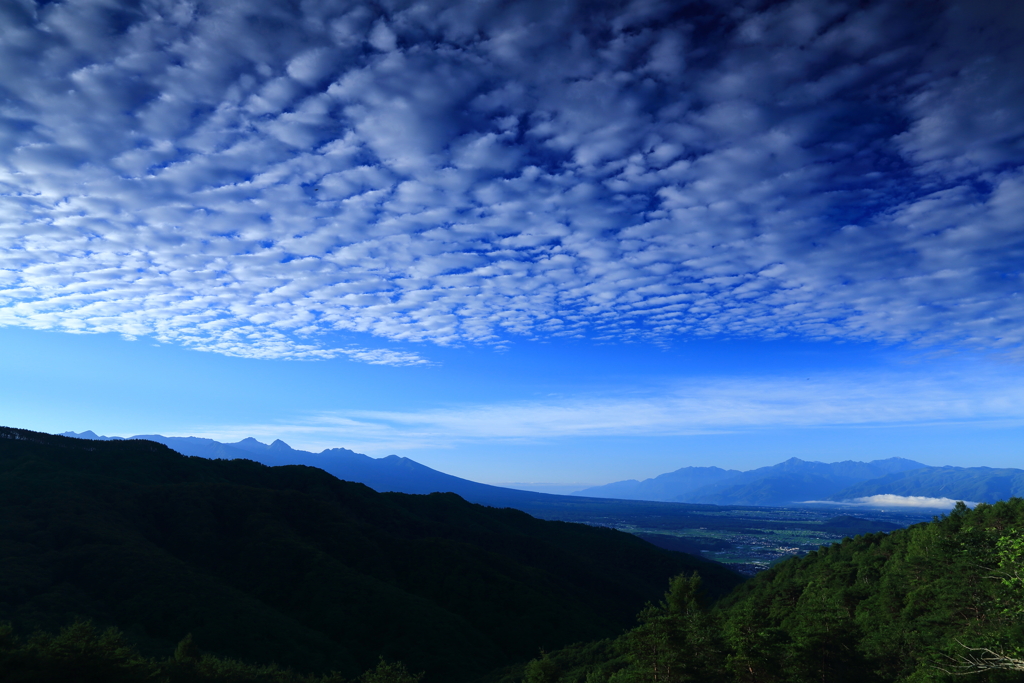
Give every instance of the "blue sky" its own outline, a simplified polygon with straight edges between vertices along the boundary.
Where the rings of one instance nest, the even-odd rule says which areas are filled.
[[[488,482],[600,483],[655,475],[690,464],[749,469],[793,456],[824,461],[902,456],[933,464],[1012,466],[1024,463],[1024,287],[1024,7],[1004,2],[935,2],[926,16],[911,2],[336,2],[18,1],[4,4],[0,35],[0,422],[43,431],[276,438],[313,450],[340,445],[378,456],[396,452],[453,474]]]

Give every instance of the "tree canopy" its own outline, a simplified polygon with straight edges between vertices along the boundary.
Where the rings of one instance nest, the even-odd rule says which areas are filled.
[[[602,645],[603,659],[595,662],[589,645],[568,648],[534,660],[527,669],[538,683],[618,683],[698,681],[740,683],[910,683],[957,680],[967,673],[979,681],[1024,681],[1024,499],[1013,499],[969,510],[962,502],[946,516],[902,530],[848,538],[800,558],[789,559],[753,578],[711,609],[700,603],[698,578],[682,576],[673,579],[661,605],[651,604],[639,614],[639,624],[620,638]]]

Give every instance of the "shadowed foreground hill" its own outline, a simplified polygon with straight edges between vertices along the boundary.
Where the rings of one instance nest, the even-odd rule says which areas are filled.
[[[608,529],[537,520],[517,510],[480,507],[451,494],[378,494],[364,485],[341,481],[318,469],[300,466],[268,467],[246,460],[222,461],[183,456],[160,444],[138,440],[96,442],[0,427],[0,620],[10,620],[20,629],[56,629],[81,616],[120,628],[146,652],[165,656],[189,632],[201,650],[255,662],[274,662],[303,671],[337,670],[350,677],[371,667],[381,655],[427,673],[426,681],[468,681],[496,668],[575,641],[610,636],[630,625],[643,602],[660,595],[669,576],[697,569],[720,596],[739,583],[741,578],[717,564],[656,548],[627,534]]]

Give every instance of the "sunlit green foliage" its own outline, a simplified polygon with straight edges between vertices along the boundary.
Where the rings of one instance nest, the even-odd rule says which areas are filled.
[[[1024,499],[1014,499],[970,510],[961,504],[941,519],[891,533],[862,536],[824,547],[803,558],[794,558],[758,575],[708,612],[699,608],[695,579],[682,576],[673,580],[662,604],[642,610],[637,626],[605,649],[626,655],[539,679],[547,683],[663,681],[720,681],[752,683],[917,683],[959,680],[959,674],[975,674],[974,681],[1024,681],[1024,579]],[[551,662],[572,661],[571,650],[546,655]]]

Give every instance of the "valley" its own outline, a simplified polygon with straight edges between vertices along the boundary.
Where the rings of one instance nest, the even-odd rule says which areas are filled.
[[[721,563],[746,576],[751,576],[789,557],[799,556],[849,537],[870,533],[886,532],[931,520],[940,510],[893,511],[827,507],[798,508],[686,506],[682,504],[665,505],[651,511],[637,510],[631,502],[622,501],[618,515],[610,514],[608,509],[599,509],[588,519],[583,503],[570,514],[534,510],[533,514],[542,518],[604,526],[627,532],[665,549],[688,553]],[[672,507],[686,508],[677,513]]]

